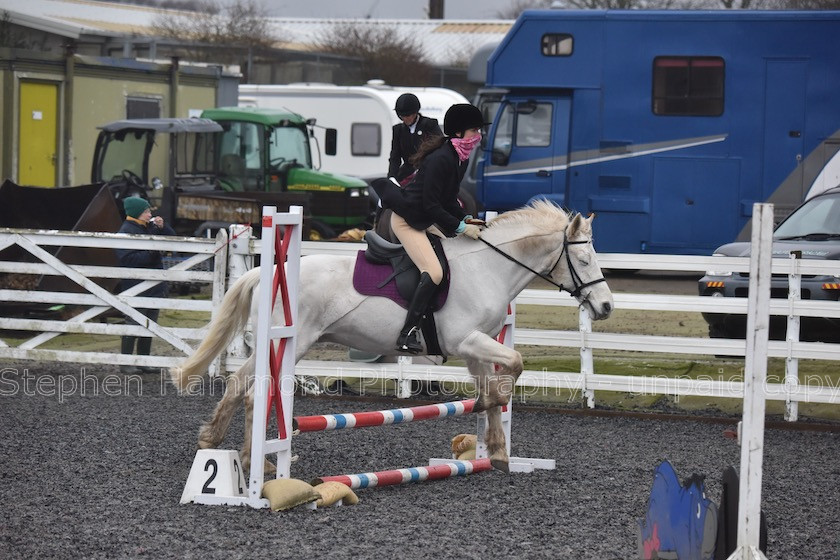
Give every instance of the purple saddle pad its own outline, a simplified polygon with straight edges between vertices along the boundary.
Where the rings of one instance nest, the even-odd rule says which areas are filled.
[[[380,288],[379,286],[392,274],[393,270],[390,264],[375,264],[368,261],[364,255],[364,250],[358,251],[353,277],[353,286],[360,294],[365,295],[385,297],[390,299],[405,309],[409,307],[409,302],[399,294],[394,277]],[[431,307],[434,312],[444,305],[448,295],[449,281],[445,279],[438,291],[436,298]]]

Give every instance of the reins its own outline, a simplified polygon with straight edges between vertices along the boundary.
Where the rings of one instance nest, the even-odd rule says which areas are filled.
[[[577,244],[584,244],[590,242],[585,240],[575,241],[569,241],[564,231],[563,246],[559,255],[553,266],[549,269],[547,273],[540,273],[535,270],[481,237],[477,238],[493,250],[507,259],[553,285],[561,291],[565,290],[573,297],[577,298],[583,289],[598,283],[607,281],[604,277],[588,282],[584,283],[574,267],[568,250],[568,245]],[[570,274],[572,277],[573,290],[554,281],[550,276],[559,263],[565,253]]]

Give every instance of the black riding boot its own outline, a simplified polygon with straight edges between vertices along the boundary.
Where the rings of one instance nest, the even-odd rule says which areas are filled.
[[[123,336],[121,339],[121,353],[131,355],[134,353],[135,342],[138,337],[130,336]],[[121,365],[119,370],[123,373],[133,374],[134,373],[138,373],[139,369],[137,367],[130,365]]]
[[[152,339],[151,337],[138,337],[137,346],[137,355],[150,355],[151,351]]]
[[[429,303],[436,292],[438,287],[431,279],[430,275],[424,272],[421,276],[420,280],[410,303],[407,314],[407,318],[398,338],[396,346],[396,351],[417,354],[423,351],[420,341],[419,334],[420,321],[427,308]]]
[[[131,336],[123,336],[121,339],[121,354],[133,354],[134,352],[135,342],[137,337]]]

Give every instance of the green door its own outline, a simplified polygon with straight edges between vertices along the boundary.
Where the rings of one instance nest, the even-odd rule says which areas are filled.
[[[58,84],[30,82],[21,82],[20,90],[19,139],[19,154],[18,183],[25,186],[56,187],[56,170],[58,147],[57,128]]]

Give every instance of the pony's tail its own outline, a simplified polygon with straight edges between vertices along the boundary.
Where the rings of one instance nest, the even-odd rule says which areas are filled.
[[[224,296],[220,307],[210,325],[209,332],[192,355],[178,367],[174,367],[169,370],[171,380],[174,386],[181,392],[190,391],[200,382],[207,371],[209,365],[222,350],[226,348],[235,335],[243,329],[248,319],[251,306],[253,291],[259,282],[259,269],[256,268],[243,275]]]

